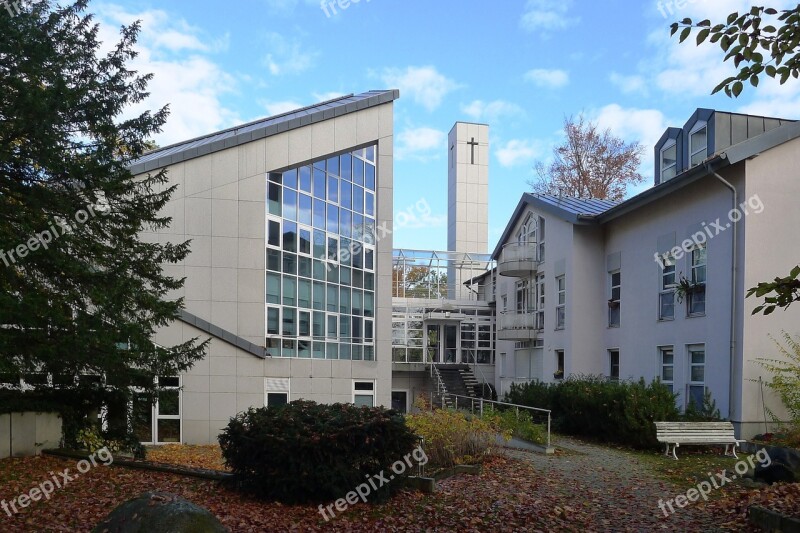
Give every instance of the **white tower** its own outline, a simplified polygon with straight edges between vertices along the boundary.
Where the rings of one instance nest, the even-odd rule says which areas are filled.
[[[484,254],[488,253],[488,208],[489,148],[489,125],[457,122],[449,132],[448,141],[448,251],[454,252]],[[469,275],[469,270],[462,271],[451,264],[448,270],[448,297],[455,299],[466,299],[469,292],[463,285]]]

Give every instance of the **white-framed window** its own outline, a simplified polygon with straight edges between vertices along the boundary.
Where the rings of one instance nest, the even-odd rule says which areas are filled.
[[[659,320],[670,320],[674,319],[675,285],[676,281],[675,276],[675,264],[670,256],[666,255],[662,258],[664,267],[661,269],[659,277]]]
[[[131,428],[133,432],[142,443],[154,444],[167,443],[180,443],[182,439],[182,404],[181,377],[157,377],[155,383],[160,389],[159,396],[154,404],[148,395],[140,390],[134,390],[131,402]]]
[[[672,346],[659,347],[659,357],[660,379],[662,384],[672,392],[674,392],[674,350]]]
[[[353,403],[357,406],[375,407],[375,381],[359,380],[353,380]]]
[[[705,246],[698,246],[691,251],[690,256],[690,281],[692,289],[687,296],[687,311],[688,315],[704,315],[706,307],[706,271],[707,256]]]
[[[545,219],[542,217],[538,217],[538,257],[538,261],[543,262],[545,261]]]
[[[535,325],[538,330],[544,329],[545,315],[545,275],[541,273],[537,275],[536,284],[536,319]]]
[[[693,167],[699,164],[707,158],[707,148],[708,144],[707,133],[707,124],[703,121],[698,121],[691,130],[689,136],[690,167]]]
[[[698,408],[702,407],[705,390],[705,345],[701,344],[688,346],[689,378],[687,386],[687,398],[686,407],[691,401]]]
[[[620,354],[618,349],[608,350],[609,370],[609,379],[613,381],[618,381],[620,377]]]
[[[554,374],[554,379],[560,380],[564,378],[565,370],[565,354],[564,350],[555,350],[556,366],[556,370]]]
[[[556,317],[556,321],[555,329],[564,329],[565,325],[565,314],[566,294],[565,275],[556,277],[557,296]]]
[[[662,147],[660,155],[660,161],[661,183],[674,177],[677,173],[677,144],[675,140],[670,140]]]
[[[290,400],[290,378],[265,378],[265,407],[275,407],[287,404]]]
[[[536,234],[537,227],[536,229],[537,218],[531,214],[529,214],[517,234],[517,240],[519,244],[530,244],[535,245],[537,241]]]
[[[621,297],[621,271],[617,270],[609,273],[609,297],[608,306],[609,310],[608,315],[608,327],[620,327]]]
[[[528,280],[521,280],[516,283],[516,307],[517,313],[526,313],[529,308],[529,285]]]

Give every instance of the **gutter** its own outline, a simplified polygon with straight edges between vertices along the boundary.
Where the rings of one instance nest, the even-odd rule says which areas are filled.
[[[729,363],[730,367],[729,378],[729,411],[728,416],[729,420],[733,420],[733,413],[734,387],[737,382],[736,377],[735,363],[736,345],[735,332],[737,305],[736,285],[738,256],[738,222],[735,222],[732,228],[731,289],[731,297]],[[713,169],[710,164],[706,164],[706,168],[710,174],[714,176],[727,188],[732,192],[732,209],[738,209],[738,194],[735,187]]]

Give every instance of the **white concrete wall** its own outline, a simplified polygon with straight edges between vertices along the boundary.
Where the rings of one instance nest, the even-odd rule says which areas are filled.
[[[44,449],[57,448],[60,444],[62,436],[62,420],[59,414],[55,413],[23,412],[23,413],[0,414],[0,459],[8,457],[21,457],[37,455]]]
[[[740,273],[744,290],[775,278],[788,276],[791,269],[800,262],[797,246],[797,233],[800,226],[800,210],[797,205],[800,194],[800,140],[796,139],[745,162],[747,179],[740,202],[757,195],[763,204],[763,212],[759,214],[752,213],[745,218],[744,267]],[[754,361],[759,358],[780,358],[779,351],[769,336],[780,340],[783,330],[793,336],[800,335],[800,304],[796,303],[786,310],[779,309],[767,316],[751,314],[761,300],[752,297],[745,300],[742,307],[743,327],[739,341],[743,355],[741,364],[742,380],[740,384],[742,389],[741,402],[736,405],[751,433],[764,432],[762,397],[758,379],[769,381],[773,376]],[[765,386],[764,400],[768,408],[784,417],[785,411],[778,397]]]
[[[393,217],[393,104],[387,103],[170,166],[169,181],[179,187],[164,212],[174,218],[170,227],[160,232],[142,234],[143,240],[181,242],[192,239],[191,254],[180,264],[165,267],[166,274],[187,278],[185,287],[171,296],[185,298],[186,311],[262,347],[265,341],[265,266],[266,176],[269,171],[281,170],[363,145],[377,142],[377,227],[386,222],[390,228]],[[218,432],[236,412],[264,405],[264,377],[291,378],[291,400],[303,398],[327,403],[352,401],[352,379],[376,379],[376,404],[391,405],[391,273],[392,237],[388,235],[377,243],[376,294],[376,361],[342,361],[272,358],[263,360],[214,338],[207,356],[183,376],[183,441],[190,443],[215,442]],[[178,321],[157,334],[156,341],[170,346],[206,334]]]
[[[658,250],[659,237],[674,233],[676,246],[719,216],[726,221],[731,204],[731,193],[716,179],[706,178],[609,224],[606,229],[606,251],[610,253],[621,252],[622,276],[621,299],[621,324],[619,328],[607,328],[604,345],[598,349],[605,359],[607,349],[620,348],[620,377],[651,380],[660,374],[658,346],[673,346],[675,359],[674,376],[675,391],[680,394],[678,405],[685,406],[689,367],[688,344],[706,344],[705,382],[724,417],[728,415],[730,314],[731,304],[731,270],[732,230],[722,233],[707,242],[706,316],[687,317],[685,304],[675,303],[675,319],[660,321],[658,317],[658,300],[660,268],[653,256]],[[676,275],[689,276],[690,258],[684,257],[676,262]],[[740,173],[726,172],[727,179],[741,184]],[[606,306],[605,299],[598,304],[598,311]]]

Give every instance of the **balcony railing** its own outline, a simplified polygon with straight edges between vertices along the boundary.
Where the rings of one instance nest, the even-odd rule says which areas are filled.
[[[504,340],[530,340],[536,338],[538,333],[544,328],[544,313],[533,310],[524,312],[512,311],[503,312],[498,315],[497,328],[497,334],[499,339]]]
[[[501,275],[517,277],[525,277],[536,271],[540,262],[539,258],[538,247],[535,243],[509,243],[504,245],[501,251],[500,260],[498,264],[498,273]]]

